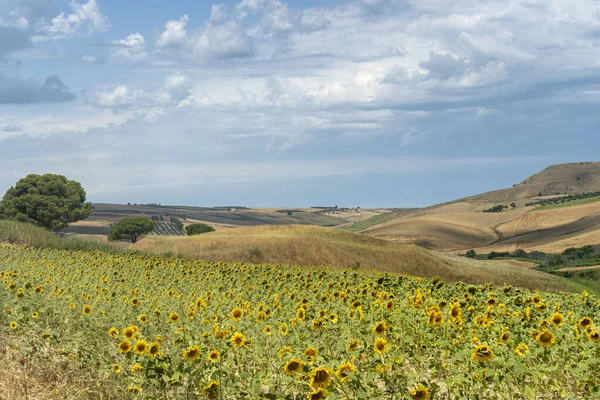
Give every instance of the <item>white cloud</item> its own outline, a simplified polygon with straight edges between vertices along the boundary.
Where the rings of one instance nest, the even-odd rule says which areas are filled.
[[[146,45],[145,38],[139,33],[129,34],[126,38],[116,41],[112,41],[113,45],[117,46],[117,49],[112,52],[111,57],[114,61],[128,63],[138,63],[144,61],[148,58],[148,54],[146,50]]]
[[[61,12],[49,22],[44,24],[38,29],[43,34],[32,37],[33,41],[41,41],[51,39],[59,39],[73,36],[79,34],[88,36],[96,32],[102,32],[107,30],[110,26],[108,18],[101,13],[97,0],[88,0],[87,3],[80,3],[73,0],[68,3],[73,12],[67,15]]]

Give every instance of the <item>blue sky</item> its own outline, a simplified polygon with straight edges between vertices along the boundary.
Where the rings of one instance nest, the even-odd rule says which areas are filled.
[[[0,193],[29,173],[59,173],[82,182],[90,200],[98,202],[149,202],[196,205],[301,206],[328,204],[369,207],[424,206],[512,185],[554,163],[598,160],[600,113],[600,4],[592,0],[557,1],[519,0],[488,1],[390,0],[285,1],[275,0],[244,0],[223,2],[142,0],[1,0],[0,5]]]

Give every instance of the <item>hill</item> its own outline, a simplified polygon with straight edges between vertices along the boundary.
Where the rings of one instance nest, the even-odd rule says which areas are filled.
[[[415,243],[431,249],[447,251],[461,251],[471,248],[493,250],[499,249],[512,250],[519,248],[532,250],[543,246],[546,251],[554,250],[561,251],[566,247],[600,243],[600,196],[579,200],[577,195],[600,191],[600,163],[573,163],[552,166],[526,179],[514,187],[469,197],[452,202],[434,206],[401,215],[396,218],[368,227],[360,232],[376,237],[407,243]],[[565,196],[572,194],[572,198],[564,198],[556,204],[544,206],[536,204],[539,200]],[[501,212],[483,212],[500,204],[508,207]],[[509,205],[514,202],[514,207]]]
[[[334,267],[349,267],[359,261],[361,269],[405,274],[424,277],[438,277],[451,281],[462,281],[470,283],[490,283],[496,285],[510,284],[533,289],[563,290],[567,288],[564,280],[510,263],[497,262],[492,267],[488,262],[472,260],[461,257],[429,251],[418,246],[396,243],[338,229],[309,226],[262,226],[258,227],[246,227],[209,233],[185,238],[148,236],[128,249],[150,253],[163,254],[209,261],[266,263],[273,264],[308,265],[326,265]]]
[[[529,177],[522,182],[510,188],[494,191],[466,198],[465,201],[474,202],[500,203],[519,202],[540,197],[582,193],[596,191],[600,189],[600,162],[588,162],[584,163],[573,163],[553,165],[538,173]]]

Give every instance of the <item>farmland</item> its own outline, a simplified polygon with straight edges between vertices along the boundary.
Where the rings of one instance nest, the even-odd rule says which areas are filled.
[[[3,340],[2,362],[13,370],[0,377],[0,392],[11,398],[24,398],[23,378],[30,398],[164,398],[171,399],[342,398],[346,399],[435,398],[469,398],[484,393],[486,398],[589,398],[599,390],[600,349],[596,324],[600,319],[600,303],[592,295],[526,291],[512,287],[479,286],[371,272],[322,268],[197,261],[146,255],[27,248],[3,245],[0,249],[1,300],[0,330]],[[68,382],[60,387],[47,385],[62,380]]]

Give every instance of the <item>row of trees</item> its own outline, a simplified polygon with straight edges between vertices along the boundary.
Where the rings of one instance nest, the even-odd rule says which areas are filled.
[[[509,209],[509,206],[507,205],[498,204],[500,205],[496,205],[488,209],[483,210],[483,212],[501,212],[506,210]],[[514,202],[510,204],[510,207],[513,209],[517,207],[517,204]]]
[[[50,230],[59,231],[67,227],[71,223],[86,219],[92,213],[92,203],[86,201],[87,194],[80,183],[60,175],[52,174],[30,174],[19,181],[7,191],[0,202],[0,219],[12,220],[37,225]],[[154,231],[154,221],[138,217],[126,218],[111,226],[108,237],[110,241],[128,239],[134,244],[140,236]],[[213,228],[205,224],[193,224],[186,227],[187,235],[193,235],[213,231]],[[184,225],[178,218],[171,216],[170,221],[180,230],[184,230]]]

